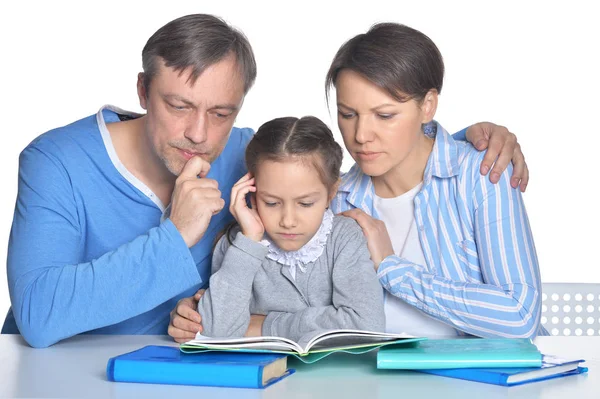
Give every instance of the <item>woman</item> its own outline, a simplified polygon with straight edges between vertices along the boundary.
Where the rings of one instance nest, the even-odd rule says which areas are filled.
[[[534,244],[520,192],[510,187],[510,166],[500,177],[496,186],[478,171],[483,156],[469,144],[456,141],[433,119],[442,87],[444,70],[442,57],[436,46],[425,34],[403,25],[385,23],[373,26],[367,33],[356,36],[343,45],[335,56],[327,76],[326,87],[336,87],[338,124],[346,146],[356,163],[343,178],[337,196],[332,203],[332,210],[354,218],[363,228],[380,281],[386,291],[386,329],[422,336],[440,336],[468,334],[485,337],[533,337],[538,333],[541,305],[540,276]]]

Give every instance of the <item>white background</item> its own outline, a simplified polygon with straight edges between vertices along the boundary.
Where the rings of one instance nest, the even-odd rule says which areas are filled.
[[[259,74],[236,124],[255,128],[272,117],[313,114],[324,119],[339,134],[324,100],[323,81],[330,62],[338,47],[352,36],[365,31],[375,22],[393,21],[407,24],[429,35],[444,55],[447,73],[436,119],[452,132],[478,121],[488,120],[505,125],[519,137],[531,171],[531,180],[525,196],[544,282],[600,282],[598,247],[600,212],[593,189],[598,174],[596,158],[600,141],[597,120],[600,86],[598,56],[600,29],[591,1],[493,1],[481,2],[416,0],[383,2],[368,0],[357,2],[304,1],[273,3],[254,1],[108,1],[96,2],[51,2],[5,1],[0,7],[0,141],[0,258],[4,263],[16,193],[18,154],[31,140],[43,132],[95,113],[105,102],[141,113],[135,92],[136,76],[141,69],[141,51],[147,39],[162,25],[182,15],[199,12],[217,14],[244,31],[255,49]],[[0,274],[0,321],[10,305],[4,270]],[[351,164],[346,154],[344,170]]]

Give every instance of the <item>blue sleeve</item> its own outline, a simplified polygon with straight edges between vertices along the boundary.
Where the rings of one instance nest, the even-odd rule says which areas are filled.
[[[55,156],[30,145],[20,156],[17,200],[9,242],[7,268],[10,297],[17,326],[27,342],[34,347],[45,347],[80,333],[115,324],[151,310],[201,281],[190,251],[172,222],[168,220],[129,242],[90,261],[81,258],[87,238],[82,233],[78,208],[67,170]]]
[[[456,281],[428,272],[427,268],[395,255],[387,257],[379,266],[378,275],[382,284],[389,292],[426,313],[467,333],[481,337],[534,338],[539,331],[541,308],[541,282],[538,261],[531,231],[521,192],[510,187],[511,164],[502,175],[498,184],[491,183],[487,177],[480,175],[474,166],[471,178],[474,183],[472,189],[474,237],[461,242],[461,251],[454,255],[456,262],[467,263],[471,269],[480,271],[483,283]],[[477,165],[483,158],[483,153],[477,153],[472,164]]]
[[[466,136],[466,132],[468,128],[468,127],[465,128],[452,135],[453,139],[459,141],[467,141]]]

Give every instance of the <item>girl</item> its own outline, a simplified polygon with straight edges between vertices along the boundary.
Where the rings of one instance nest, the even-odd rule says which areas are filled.
[[[202,317],[203,335],[219,337],[244,336],[250,326],[251,315],[263,315],[257,323],[261,328],[253,334],[287,337],[296,341],[316,330],[345,328],[378,331],[384,330],[383,294],[376,277],[364,236],[358,224],[353,219],[333,215],[328,206],[337,189],[343,152],[325,124],[315,117],[274,119],[261,126],[246,148],[246,161],[249,173],[237,182],[231,193],[230,211],[238,223],[217,242],[213,257],[209,288],[199,300],[198,311]],[[250,193],[252,207],[247,207],[246,195]]]
[[[342,46],[334,58],[326,79],[326,86],[336,88],[339,127],[346,147],[357,163],[343,176],[338,195],[332,203],[332,210],[356,219],[365,232],[372,259],[377,267],[379,280],[385,289],[386,329],[422,336],[469,334],[485,337],[533,337],[540,331],[541,283],[535,248],[521,193],[510,186],[510,165],[496,186],[478,171],[483,155],[467,143],[455,141],[439,123],[433,121],[443,83],[444,66],[441,54],[433,42],[421,32],[400,24],[384,23],[373,26],[367,33],[356,36]]]

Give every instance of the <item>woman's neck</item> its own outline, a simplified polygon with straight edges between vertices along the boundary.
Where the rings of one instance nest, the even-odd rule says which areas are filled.
[[[382,198],[395,198],[409,191],[423,181],[423,176],[428,160],[433,148],[434,139],[430,138],[423,134],[422,138],[409,154],[400,163],[383,175],[372,178],[376,195]]]

